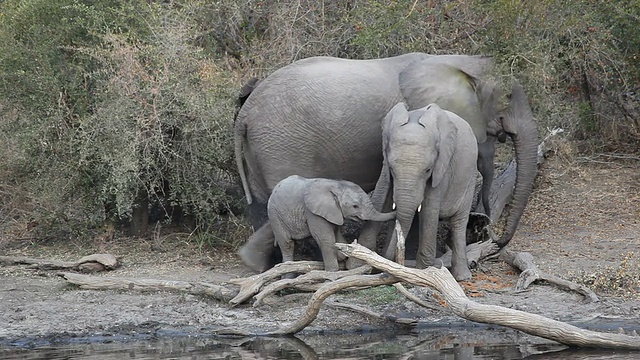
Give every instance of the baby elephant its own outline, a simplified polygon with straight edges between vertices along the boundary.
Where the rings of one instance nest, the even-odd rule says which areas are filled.
[[[395,212],[383,213],[376,211],[368,195],[357,185],[351,182],[317,178],[309,179],[296,175],[292,175],[282,180],[275,186],[269,199],[267,208],[269,219],[276,241],[282,252],[283,261],[293,261],[294,241],[312,236],[317,243],[321,251],[326,271],[339,271],[337,248],[333,245],[337,242],[345,242],[339,228],[346,219],[361,221],[371,220],[376,221],[387,221],[395,218]]]

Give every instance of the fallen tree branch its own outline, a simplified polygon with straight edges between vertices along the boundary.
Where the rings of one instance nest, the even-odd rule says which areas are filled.
[[[356,287],[366,287],[382,285],[389,285],[399,281],[394,277],[384,273],[373,275],[355,275],[342,278],[336,281],[325,284],[312,296],[302,317],[293,323],[274,332],[273,335],[278,335],[293,334],[300,331],[310,324],[316,317],[319,311],[321,305],[324,300],[331,295],[341,290]]]
[[[231,300],[229,302],[232,306],[236,306],[244,302],[259,292],[262,287],[269,282],[286,274],[294,272],[308,272],[312,270],[321,270],[325,268],[322,262],[310,261],[294,261],[277,264],[272,268],[262,273],[245,278],[235,279],[229,280],[229,283],[240,285],[240,292]]]
[[[0,256],[0,264],[4,266],[19,265],[30,265],[29,268],[34,268],[44,270],[73,270],[85,272],[95,272],[115,269],[120,265],[117,258],[113,255],[109,254],[92,254],[81,258],[77,261],[73,262],[45,259],[41,259],[24,257]]]
[[[431,287],[439,291],[453,313],[468,320],[505,326],[519,330],[529,334],[553,340],[567,345],[574,346],[640,350],[640,341],[639,337],[610,333],[602,333],[581,329],[575,326],[541,316],[499,306],[482,304],[477,303],[467,298],[463,290],[445,267],[438,269],[431,267],[421,270],[407,268],[384,258],[364,247],[357,244],[339,244],[335,246],[346,255],[365,261],[372,266],[388,273],[398,278],[416,285]]]
[[[429,302],[424,301],[416,296],[412,294],[400,283],[396,283],[392,285],[403,295],[408,299],[421,306],[429,309],[437,311],[441,311],[446,310],[446,308],[428,303]]]
[[[533,261],[533,256],[527,252],[521,252],[515,253],[504,248],[500,253],[500,259],[517,268],[522,272],[515,287],[516,290],[522,290],[527,288],[532,283],[537,280],[543,280],[568,290],[577,292],[584,296],[588,302],[598,302],[599,299],[595,293],[585,286],[566,280],[539,270]]]
[[[381,320],[390,321],[394,322],[398,324],[415,326],[419,322],[415,319],[409,318],[403,318],[390,315],[384,315],[363,307],[353,304],[349,304],[331,301],[327,301],[325,304],[336,308],[340,308],[345,309],[359,313],[371,317]],[[397,282],[394,286],[398,284]]]
[[[81,289],[102,290],[126,290],[157,291],[166,290],[184,292],[196,295],[206,295],[225,302],[237,295],[238,290],[222,285],[200,282],[195,282],[149,279],[124,278],[97,276],[87,275],[67,272],[63,272],[58,274],[71,284],[78,285]]]
[[[256,307],[262,304],[265,297],[278,291],[287,288],[299,288],[303,285],[309,285],[314,284],[328,280],[330,281],[334,281],[340,278],[353,275],[366,274],[371,273],[372,269],[369,265],[364,265],[357,268],[345,271],[335,271],[313,270],[303,275],[301,275],[293,279],[283,279],[272,283],[266,286],[255,296],[255,300],[253,306]]]
[[[387,274],[382,273],[374,275],[354,275],[341,278],[335,281],[324,284],[319,290],[315,292],[311,298],[303,315],[297,320],[289,325],[270,332],[253,332],[232,328],[224,328],[215,330],[214,333],[222,335],[240,335],[244,336],[269,335],[289,335],[300,331],[310,324],[316,317],[324,300],[331,295],[339,291],[350,288],[378,286],[379,285],[391,285],[399,280]]]

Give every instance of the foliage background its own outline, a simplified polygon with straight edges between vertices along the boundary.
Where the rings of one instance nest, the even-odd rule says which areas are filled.
[[[144,233],[133,220],[141,209],[151,208],[149,223],[180,226],[202,241],[220,240],[232,244],[243,240],[249,228],[242,220],[243,204],[232,153],[232,119],[236,94],[243,82],[254,76],[265,78],[270,72],[295,60],[316,55],[365,58],[392,56],[407,52],[493,54],[503,75],[516,77],[525,87],[542,133],[548,128],[561,127],[581,152],[637,152],[640,139],[638,86],[640,78],[640,3],[635,0],[457,0],[220,0],[213,2],[201,0],[164,1],[0,0],[0,219],[0,239],[12,236],[32,241],[53,238],[90,238],[115,226],[134,234]]]

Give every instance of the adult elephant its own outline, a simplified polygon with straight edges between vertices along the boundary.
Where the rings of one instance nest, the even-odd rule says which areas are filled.
[[[394,57],[369,60],[355,60],[327,57],[313,57],[297,61],[276,71],[259,83],[239,111],[235,127],[235,155],[244,190],[249,204],[252,224],[256,230],[266,222],[266,203],[273,188],[281,180],[294,174],[309,178],[318,177],[347,180],[356,183],[366,191],[373,191],[382,167],[382,119],[397,102],[405,102],[410,110],[423,107],[430,103],[437,103],[441,108],[454,112],[469,122],[479,143],[484,143],[487,135],[498,136],[499,131],[505,131],[513,140],[518,168],[515,188],[506,230],[499,242],[505,245],[513,236],[530,194],[536,170],[537,131],[525,94],[517,84],[512,89],[507,108],[498,111],[498,85],[480,79],[488,79],[493,67],[492,57],[457,55],[430,55],[422,53],[411,53]],[[244,246],[247,253],[253,248],[266,248],[257,236]]]

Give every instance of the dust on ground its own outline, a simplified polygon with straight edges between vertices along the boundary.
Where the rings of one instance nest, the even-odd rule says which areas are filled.
[[[474,281],[465,284],[468,295],[478,302],[509,307],[564,321],[597,327],[600,323],[610,327],[617,323],[640,330],[640,265],[638,261],[640,254],[640,176],[637,163],[578,161],[569,162],[557,160],[545,163],[518,231],[509,246],[513,249],[532,253],[541,270],[590,285],[602,300],[597,303],[586,303],[582,296],[544,283],[534,283],[528,291],[515,293],[509,289],[517,282],[518,273],[504,263],[495,260],[482,263],[480,268],[473,271]],[[273,329],[299,318],[310,296],[307,292],[268,297],[264,305],[255,308],[248,304],[235,307],[206,297],[165,291],[148,292],[82,290],[69,285],[53,271],[32,270],[22,266],[0,267],[0,344],[14,344],[21,339],[64,338],[158,333],[158,328],[200,333],[223,327],[237,327],[256,331]],[[45,244],[32,244],[23,240],[0,239],[0,254],[74,261],[90,253],[110,253],[120,257],[123,266],[99,276],[147,278],[218,283],[252,274],[231,250],[211,250],[180,235],[169,235],[157,240],[122,238],[114,240],[97,240],[92,245],[61,240]],[[377,312],[421,319],[424,324],[465,324],[449,312],[422,308],[397,294],[393,287],[336,293],[330,300],[359,304]],[[317,318],[304,332],[364,331],[398,325],[324,305]],[[436,305],[433,294],[428,298]]]

